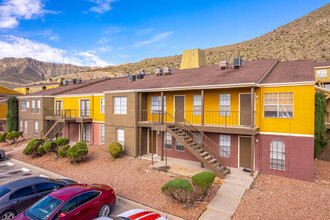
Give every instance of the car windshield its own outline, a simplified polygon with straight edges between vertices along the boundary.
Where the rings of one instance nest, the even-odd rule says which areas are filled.
[[[49,218],[54,212],[62,203],[63,201],[57,199],[50,196],[45,196],[45,197],[35,204],[25,212],[25,215],[31,219],[36,220],[43,220]]]
[[[5,186],[1,186],[0,189],[0,199],[2,197],[9,192],[11,191]]]

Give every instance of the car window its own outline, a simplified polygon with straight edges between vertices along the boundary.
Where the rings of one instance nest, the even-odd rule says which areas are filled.
[[[7,194],[7,193],[11,191],[5,186],[1,186],[0,189],[0,198]]]
[[[79,205],[80,205],[84,204],[93,199],[97,197],[100,193],[101,192],[95,191],[92,191],[84,193],[80,195],[79,196]]]
[[[59,184],[53,183],[39,183],[41,184],[37,184],[35,185],[37,192],[42,192],[55,189],[59,188]]]
[[[27,186],[29,187],[25,187],[18,190],[13,193],[14,194],[14,198],[16,199],[30,195],[34,194],[32,187],[33,186]],[[10,199],[12,199],[12,196],[10,196]]]
[[[59,213],[64,212],[62,213],[67,213],[78,207],[79,199],[78,201],[78,196],[76,196],[65,203],[60,210]]]

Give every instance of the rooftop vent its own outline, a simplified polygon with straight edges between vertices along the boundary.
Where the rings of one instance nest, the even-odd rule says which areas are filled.
[[[68,85],[68,81],[67,80],[63,80],[62,84],[63,82],[63,85]]]
[[[131,75],[130,74],[129,79],[130,82],[134,82],[136,79],[136,75]]]
[[[241,58],[234,58],[233,61],[233,65],[234,69],[240,69],[242,65],[242,61]]]
[[[163,75],[163,70],[160,68],[156,68],[155,72],[156,76],[160,76]]]
[[[224,70],[228,68],[228,62],[226,61],[220,61],[219,65],[219,69],[222,70]]]
[[[137,79],[143,79],[144,78],[144,74],[143,76],[141,72],[137,74]]]
[[[172,74],[172,70],[171,67],[164,68],[164,72],[163,70],[164,75],[171,75]]]
[[[81,84],[82,82],[82,80],[81,79],[77,79],[76,82],[76,84]]]
[[[71,84],[76,84],[76,79],[71,79]]]
[[[142,76],[146,75],[145,70],[141,70],[140,74],[144,75]]]
[[[124,77],[129,78],[130,74],[128,73],[124,75],[126,76]]]

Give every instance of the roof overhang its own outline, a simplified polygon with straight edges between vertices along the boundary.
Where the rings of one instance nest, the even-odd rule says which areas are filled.
[[[275,83],[261,84],[262,87],[278,87],[293,86],[298,86],[311,85],[315,85],[315,81],[306,81],[302,82],[293,82],[279,83]]]
[[[330,66],[321,66],[317,67],[314,67],[314,69],[319,69],[330,68]]]

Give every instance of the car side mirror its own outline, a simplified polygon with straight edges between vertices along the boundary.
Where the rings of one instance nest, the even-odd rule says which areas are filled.
[[[67,216],[66,215],[64,212],[62,212],[59,214],[59,218],[63,218]]]

